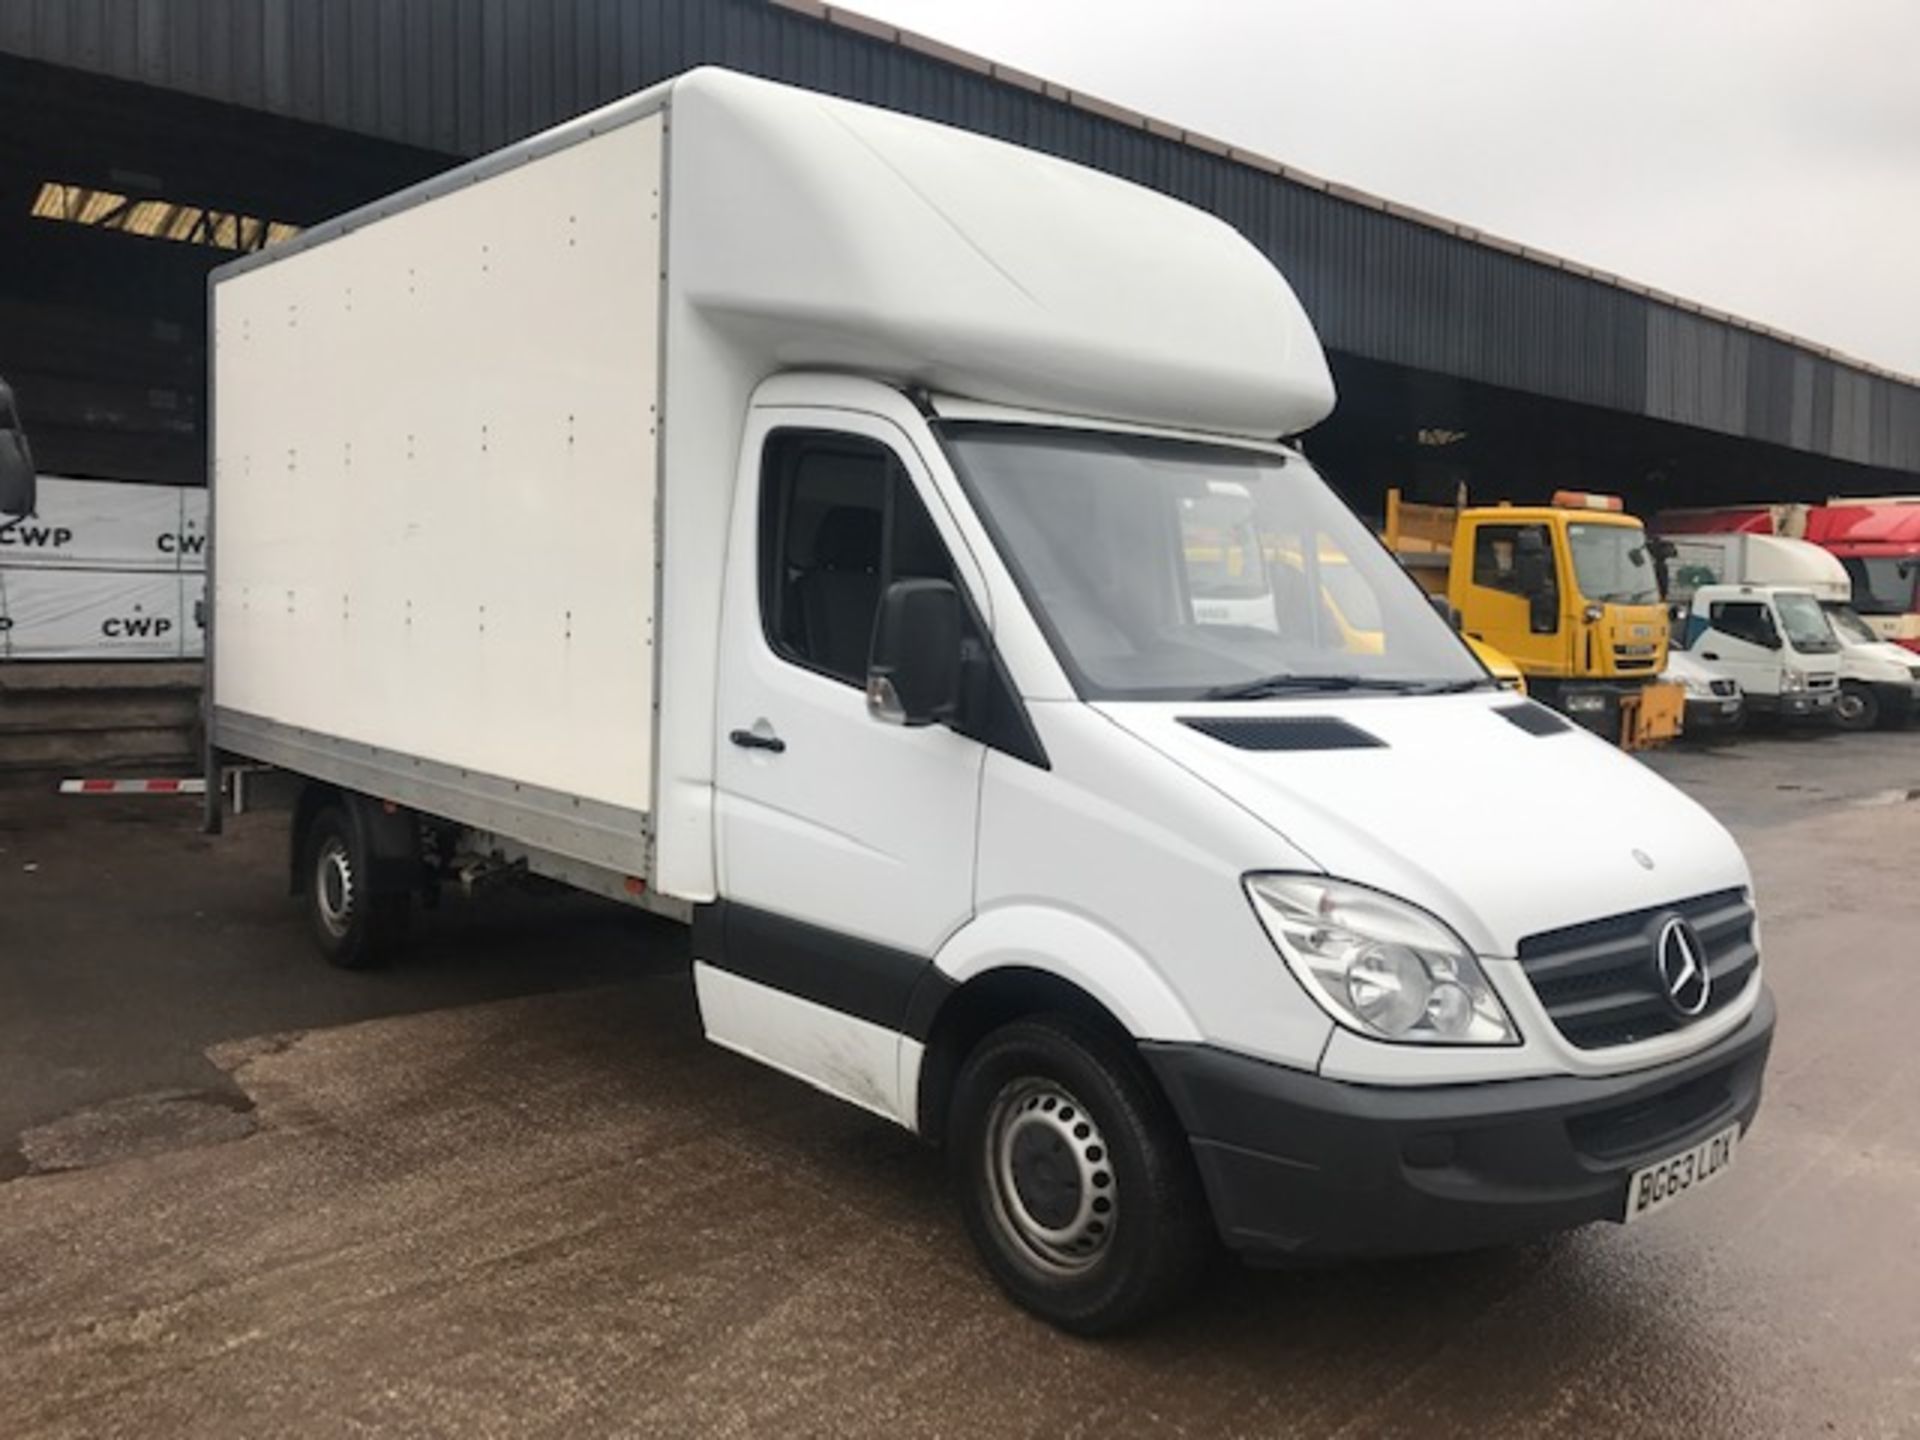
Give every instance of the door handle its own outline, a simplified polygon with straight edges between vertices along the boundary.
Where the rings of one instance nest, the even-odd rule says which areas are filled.
[[[760,749],[776,754],[785,752],[786,742],[775,735],[764,735],[748,729],[733,729],[728,736],[734,745],[750,749]]]
[[[1708,652],[1702,651],[1702,658],[1711,661],[1718,661],[1721,657],[1715,652]]]

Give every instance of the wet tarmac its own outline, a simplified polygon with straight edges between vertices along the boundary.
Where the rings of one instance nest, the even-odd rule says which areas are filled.
[[[207,842],[180,801],[79,801],[0,793],[0,1436],[511,1435],[1920,1436],[1920,966],[1911,937],[1920,931],[1920,734],[1672,751],[1652,762],[1723,813],[1748,846],[1761,894],[1768,972],[1782,1012],[1765,1106],[1728,1177],[1652,1220],[1487,1254],[1278,1274],[1222,1265],[1193,1305],[1149,1331],[1100,1344],[1063,1338],[1008,1307],[976,1266],[947,1200],[939,1160],[900,1132],[700,1042],[676,930],[581,899],[520,899],[426,916],[412,961],[389,975],[340,975],[314,960],[285,892],[278,825],[262,816]]]

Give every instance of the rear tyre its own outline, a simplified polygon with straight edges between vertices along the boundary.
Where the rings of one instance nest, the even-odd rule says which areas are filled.
[[[1880,706],[1871,686],[1859,682],[1849,681],[1843,683],[1834,706],[1834,722],[1839,729],[1850,731],[1861,731],[1874,728],[1880,721]]]
[[[336,804],[326,804],[316,811],[309,825],[302,851],[302,876],[310,932],[323,956],[332,964],[345,969],[370,969],[390,963],[407,929],[411,898],[405,893],[374,893],[371,858],[364,838],[348,810]]]
[[[1015,1302],[1063,1330],[1082,1335],[1106,1334],[1143,1321],[1180,1300],[1200,1278],[1217,1246],[1188,1141],[1133,1048],[1070,1016],[1051,1016],[1014,1022],[986,1037],[964,1063],[956,1082],[947,1134],[953,1182],[966,1226],[990,1273]]]

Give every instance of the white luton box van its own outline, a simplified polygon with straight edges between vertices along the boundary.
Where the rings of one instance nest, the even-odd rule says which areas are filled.
[[[1421,593],[1286,438],[1310,428],[1334,403],[1322,349],[1283,277],[1228,225],[1145,189],[974,135],[718,71],[699,70],[225,268],[213,278],[214,757],[300,776],[293,874],[322,947],[341,964],[369,963],[397,933],[411,897],[448,877],[518,867],[690,919],[700,1018],[710,1037],[947,1147],[966,1224],[1001,1285],[1055,1324],[1090,1333],[1135,1320],[1176,1296],[1218,1241],[1261,1261],[1462,1248],[1655,1211],[1724,1171],[1757,1107],[1772,1028],[1747,867],[1729,835],[1698,806],[1613,748],[1497,687]],[[1197,576],[1269,575],[1261,616],[1196,605]]]

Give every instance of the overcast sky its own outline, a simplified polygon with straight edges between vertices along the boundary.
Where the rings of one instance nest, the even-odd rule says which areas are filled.
[[[1920,0],[1136,0],[855,0],[849,7],[1300,167],[1786,330],[1910,375],[1920,375]]]

